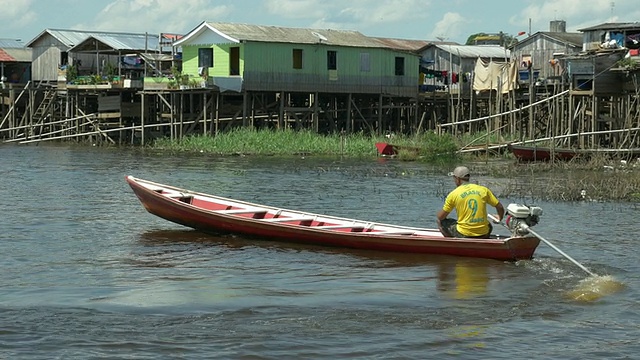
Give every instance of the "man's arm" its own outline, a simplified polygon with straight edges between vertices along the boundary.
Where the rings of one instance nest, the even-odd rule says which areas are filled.
[[[442,209],[440,209],[437,214],[437,221],[438,229],[442,232],[443,230],[441,222],[442,220],[446,219],[449,214],[449,212],[447,212]]]
[[[495,207],[496,208],[498,217],[497,216],[499,222],[500,221],[502,220],[504,216],[505,210],[501,202],[500,203],[499,201]]]

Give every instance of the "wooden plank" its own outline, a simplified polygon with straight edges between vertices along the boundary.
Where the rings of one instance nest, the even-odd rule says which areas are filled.
[[[267,210],[259,209],[231,209],[227,210],[216,210],[217,213],[228,214],[234,214],[232,215],[241,214],[256,213],[256,214],[260,213],[260,214],[264,213],[265,215],[267,212]]]
[[[104,112],[96,114],[98,115],[95,116],[100,119],[108,119],[119,118],[121,117],[121,113],[119,112],[111,112],[107,113]]]
[[[120,111],[121,104],[120,100],[120,96],[116,95],[117,96],[98,96],[98,112],[113,111]]]
[[[414,235],[416,231],[404,230],[386,230],[382,231],[376,231],[366,232],[366,234],[373,235]]]
[[[137,117],[141,116],[141,104],[137,102],[133,103],[127,103],[123,102],[120,106],[121,108],[121,113],[125,114],[126,117]]]
[[[362,225],[325,225],[323,226],[317,226],[313,227],[316,228],[324,230],[328,230],[347,229],[351,229],[351,232],[361,232],[366,228]]]
[[[301,221],[299,222],[306,221],[313,221],[314,219],[313,217],[305,216],[293,216],[291,217],[280,217],[274,218],[262,219],[263,221],[272,222],[280,222],[297,221]]]

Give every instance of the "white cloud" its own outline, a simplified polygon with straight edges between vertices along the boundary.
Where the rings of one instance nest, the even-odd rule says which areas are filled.
[[[394,0],[388,1],[366,0],[335,1],[331,0],[267,0],[266,8],[270,15],[291,19],[307,20],[301,25],[316,28],[348,29],[364,31],[374,29],[376,26],[394,24],[401,27],[408,21],[426,18],[431,0]]]
[[[464,42],[469,35],[480,32],[495,32],[502,31],[512,34],[529,30],[529,18],[532,32],[547,31],[551,20],[566,20],[567,31],[573,31],[605,22],[631,22],[640,20],[640,8],[637,0],[536,0],[501,2],[480,2],[476,0],[448,0],[444,3],[432,0],[147,0],[0,0],[0,19],[2,23],[3,37],[19,37],[28,38],[27,34],[36,34],[45,28],[55,28],[157,33],[164,32],[186,33],[204,21],[215,21],[291,27],[356,30],[371,36],[410,38],[433,40],[440,36],[451,41]],[[611,10],[612,1],[616,4]]]
[[[295,19],[313,19],[324,18],[327,13],[327,6],[325,6],[325,2],[316,0],[269,0],[265,2],[265,6],[268,13],[275,16],[280,16],[284,18]]]
[[[37,18],[36,13],[30,9],[32,9],[32,0],[23,0],[19,1],[13,0],[0,0],[0,21],[3,21],[3,26],[10,27],[8,28],[23,26],[32,22]]]
[[[607,0],[591,0],[588,2],[581,0],[555,0],[553,1],[540,1],[533,3],[521,10],[519,14],[510,18],[508,23],[523,28],[527,28],[531,20],[532,32],[549,30],[549,24],[551,20],[565,20],[567,23],[567,31],[576,31],[581,28],[592,26],[607,22],[635,22],[640,14],[640,10],[637,5],[637,0],[619,0],[615,1]]]
[[[224,21],[225,16],[232,12],[232,7],[227,5],[214,6],[210,0],[192,0],[187,2],[175,0],[113,0],[100,11],[92,21],[75,25],[73,28],[84,29],[129,32],[152,32],[156,33],[165,32],[186,33],[203,21]]]
[[[350,6],[341,11],[341,14],[349,16],[361,24],[390,23],[396,23],[401,24],[402,22],[424,17],[426,12],[428,12],[428,1],[412,0],[374,1],[370,0],[349,1]]]
[[[14,19],[19,20],[19,19],[23,13],[28,12],[32,2],[31,0],[16,1],[14,0],[0,0],[0,9],[3,9],[0,12],[0,19]]]
[[[434,40],[439,39],[446,41],[455,41],[451,39],[458,38],[461,34],[461,30],[464,24],[468,22],[461,14],[448,12],[443,15],[442,19],[435,24],[433,30],[428,37],[429,40]]]

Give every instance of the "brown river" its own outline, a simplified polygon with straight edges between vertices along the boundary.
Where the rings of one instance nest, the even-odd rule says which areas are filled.
[[[44,145],[0,145],[1,212],[0,243],[0,359],[412,359],[435,358],[478,359],[634,359],[640,352],[640,264],[638,255],[640,206],[626,203],[598,202],[536,202],[545,212],[535,230],[596,274],[612,276],[624,287],[585,301],[572,296],[588,274],[541,242],[532,261],[508,262],[463,258],[359,251],[297,245],[231,236],[210,236],[176,225],[147,213],[123,180],[126,175],[251,202],[374,221],[419,226],[434,226],[435,213],[453,184],[445,174],[452,169],[392,160],[352,160],[319,158],[221,157],[202,154],[174,155],[137,149]],[[478,177],[479,183],[500,183],[500,179]],[[503,204],[527,200],[502,198]]]

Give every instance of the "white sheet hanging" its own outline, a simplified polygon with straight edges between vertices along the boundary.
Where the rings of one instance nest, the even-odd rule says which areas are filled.
[[[473,91],[496,90],[505,93],[518,88],[518,73],[517,64],[514,62],[498,62],[492,60],[488,61],[478,58],[475,65],[473,81]]]

